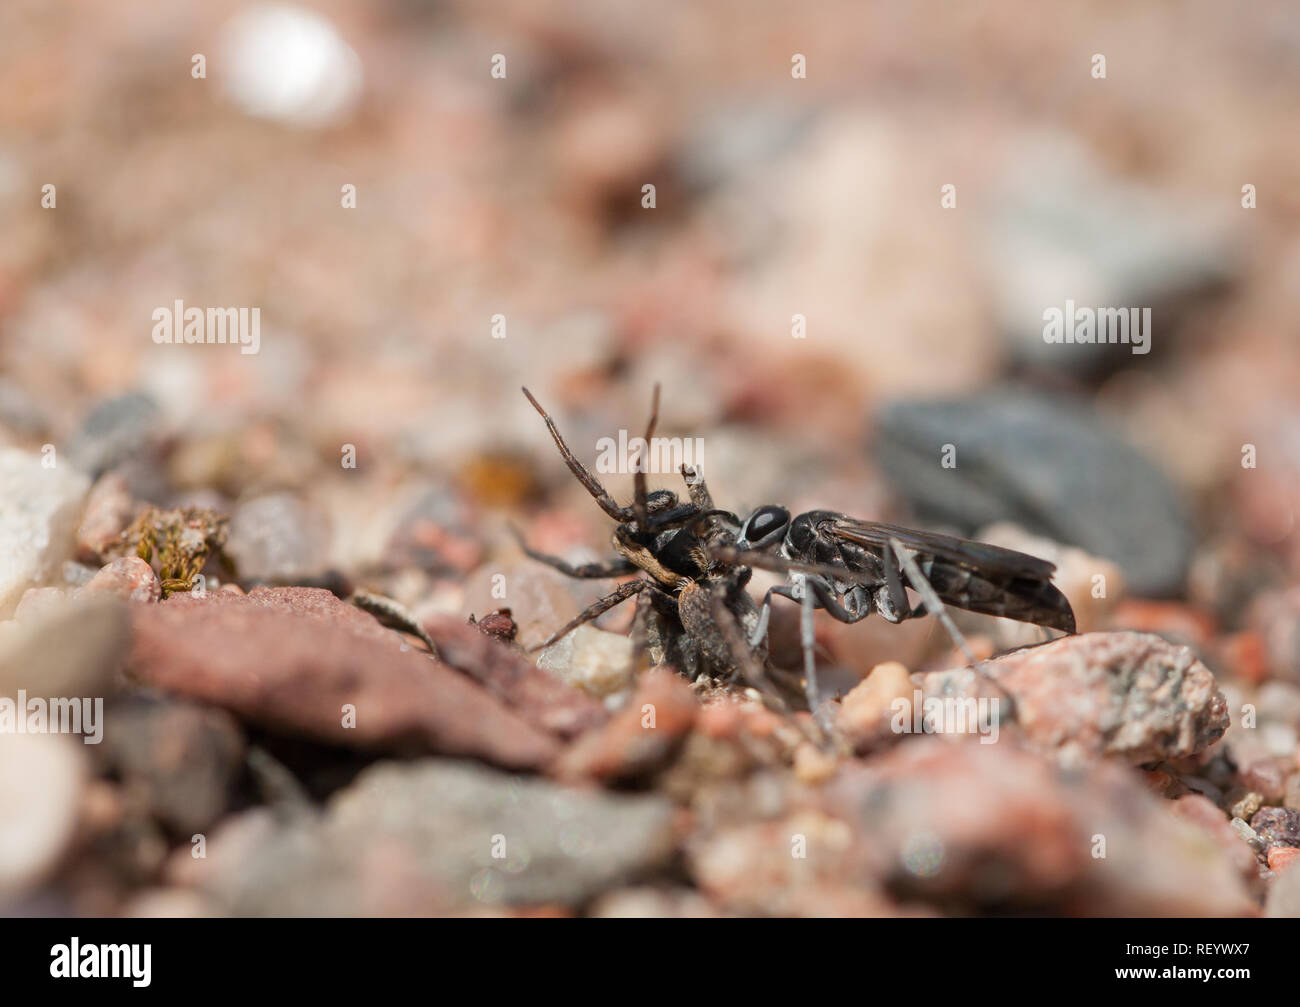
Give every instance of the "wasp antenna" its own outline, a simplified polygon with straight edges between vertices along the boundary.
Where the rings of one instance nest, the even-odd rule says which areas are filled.
[[[543,417],[547,416],[546,412],[537,400],[532,394],[526,386],[521,386],[521,389],[528,400],[532,405]]]

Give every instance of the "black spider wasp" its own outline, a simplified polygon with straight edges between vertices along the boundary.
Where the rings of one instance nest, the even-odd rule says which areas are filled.
[[[636,649],[657,664],[670,664],[689,677],[742,678],[770,695],[766,629],[773,594],[800,603],[805,692],[810,710],[818,710],[812,618],[818,607],[844,623],[856,623],[874,611],[893,624],[931,612],[941,619],[963,646],[942,604],[1074,633],[1075,623],[1069,601],[1050,581],[1056,567],[1047,561],[1011,550],[951,536],[860,520],[827,510],[811,511],[795,516],[779,505],[761,505],[745,518],[716,507],[701,475],[686,464],[680,469],[689,491],[689,504],[667,489],[647,492],[645,464],[635,465],[633,502],[621,507],[570,450],[550,416],[525,387],[524,394],[544,420],[566,464],[607,515],[617,522],[612,543],[620,558],[605,564],[573,565],[522,546],[528,556],[576,578],[615,578],[640,572],[646,575],[624,583],[532,649],[541,650],[626,600],[638,598],[632,634]],[[788,574],[791,583],[770,588],[759,607],[746,590],[754,567]],[[656,385],[644,444],[650,445],[658,419],[659,389]],[[902,583],[905,576],[924,601],[912,609]]]

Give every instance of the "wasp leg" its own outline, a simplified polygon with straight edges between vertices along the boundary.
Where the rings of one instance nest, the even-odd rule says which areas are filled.
[[[533,550],[526,543],[520,531],[511,524],[510,530],[525,555],[534,560],[549,566],[570,577],[582,579],[599,579],[614,578],[634,573],[639,569],[627,559],[614,559],[605,564],[593,563],[574,565],[559,558]]]
[[[914,589],[921,595],[925,609],[941,622],[972,667],[978,664],[978,660],[969,645],[948,614],[946,607],[922,572],[911,552],[896,538],[891,538],[885,553],[886,579],[899,580],[898,570],[895,566],[895,558]],[[891,599],[899,615],[898,621],[908,617],[901,614],[906,608],[906,596],[899,582],[897,588],[903,595],[903,603],[900,607],[893,598],[894,592],[890,590]]]
[[[546,649],[580,626],[592,621],[619,604],[651,587],[651,582],[643,578],[639,578],[620,585],[615,591],[594,603],[563,627],[541,643],[529,648],[530,653]]]
[[[522,389],[529,401],[546,422],[548,429],[570,470],[608,516],[621,523],[627,521],[632,515],[631,509],[619,507],[593,474],[579,461],[566,444],[553,420],[526,388]]]
[[[816,606],[825,610],[839,622],[853,624],[869,616],[872,611],[869,592],[861,585],[855,585],[840,596],[848,605],[841,602],[827,584],[819,580],[810,580],[816,599]],[[766,635],[770,617],[771,597],[774,593],[795,601],[801,600],[790,585],[779,585],[768,590],[763,599],[757,626],[751,637],[751,645],[757,645]]]
[[[829,734],[832,728],[827,713],[822,709],[816,672],[814,612],[817,602],[810,575],[796,575],[801,603],[800,637],[804,660],[805,684],[805,692],[809,708],[813,715],[814,720],[823,731]]]
[[[722,545],[713,545],[706,547],[711,558],[724,562],[782,573],[815,575],[827,583],[833,580],[862,585],[875,586],[878,582],[878,575],[845,567],[808,561],[794,560],[758,550],[751,550]]]

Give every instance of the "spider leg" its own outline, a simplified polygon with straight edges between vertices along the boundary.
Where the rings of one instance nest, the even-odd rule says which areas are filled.
[[[751,647],[747,646],[739,620],[725,605],[725,589],[715,587],[710,596],[710,605],[713,618],[732,655],[733,660],[745,681],[758,692],[765,706],[774,711],[788,716],[792,711],[765,670],[763,662],[757,659]],[[812,728],[797,720],[793,721],[813,745],[824,748],[833,736],[829,730],[815,723],[816,727],[821,729],[821,736],[817,735]]]
[[[652,613],[653,597],[651,592],[643,591],[637,596],[636,606],[630,636],[633,647],[633,665],[638,671],[650,666],[654,663],[653,655],[650,654],[649,623]]]
[[[619,507],[613,499],[596,478],[575,456],[564,441],[553,420],[525,386],[523,391],[528,400],[543,418],[566,464],[575,477],[579,480],[605,513],[616,521],[625,522],[633,515],[631,509]]]
[[[529,648],[530,653],[546,649],[580,626],[592,621],[619,604],[651,587],[651,582],[644,578],[639,578],[620,585],[610,594],[598,600],[564,626],[541,643]]]
[[[683,463],[680,471],[687,486],[691,501],[700,511],[709,511],[715,509],[712,498],[703,477],[695,467]]]
[[[634,500],[632,508],[635,516],[638,531],[644,532],[649,530],[647,497],[648,497],[646,474],[654,431],[657,425],[660,395],[660,386],[657,382],[653,389],[651,412],[644,438],[644,449],[634,468]]]
[[[620,558],[611,560],[607,563],[593,563],[574,565],[559,558],[533,550],[526,543],[520,530],[511,524],[510,530],[522,550],[528,557],[551,567],[570,577],[582,579],[600,579],[620,577],[636,572],[639,568],[628,560]]]
[[[726,644],[734,665],[746,682],[763,693],[771,692],[771,686],[759,662],[755,658],[752,647],[747,645],[739,622],[726,605],[726,588],[717,584],[710,590],[709,597],[710,613]]]
[[[911,552],[896,538],[891,538],[885,557],[886,575],[898,579],[898,571],[894,569],[894,559],[898,561],[912,586],[922,597],[925,608],[942,623],[971,666],[978,665],[978,660],[966,640],[948,614],[946,607],[922,572]],[[906,594],[901,610],[906,610]]]

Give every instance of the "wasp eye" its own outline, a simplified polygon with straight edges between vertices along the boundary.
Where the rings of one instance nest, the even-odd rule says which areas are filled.
[[[759,548],[772,544],[783,536],[791,520],[788,510],[778,506],[770,505],[757,509],[748,517],[741,531],[740,544],[744,547]]]

